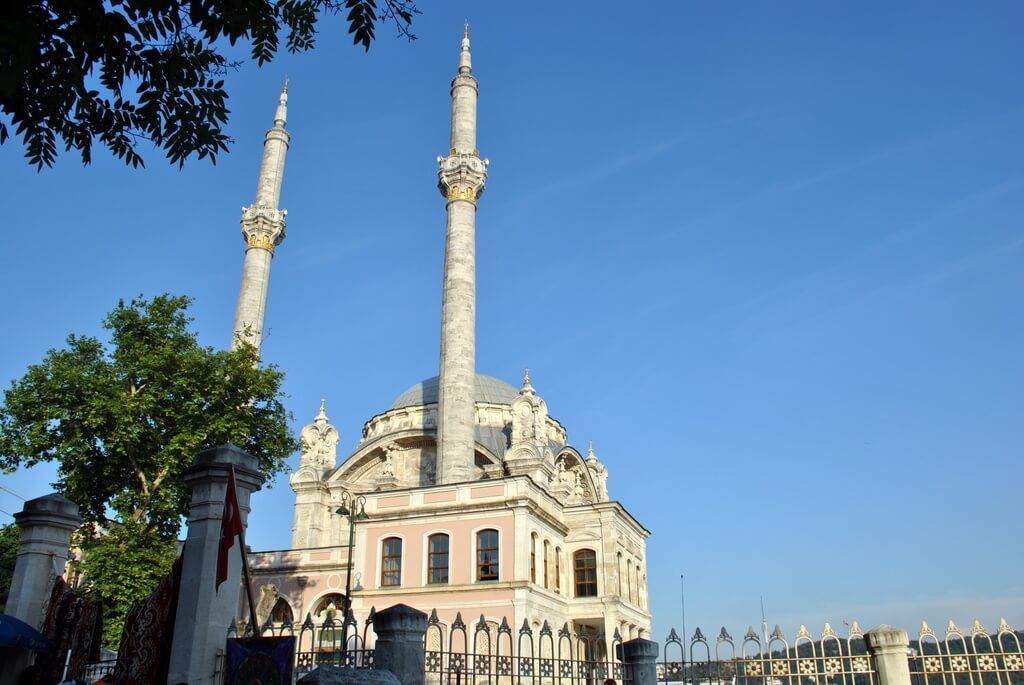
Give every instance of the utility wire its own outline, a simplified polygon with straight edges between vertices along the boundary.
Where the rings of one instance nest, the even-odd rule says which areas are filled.
[[[4,486],[0,485],[0,489],[22,500],[22,501],[26,501],[26,499],[17,493],[10,489]]]

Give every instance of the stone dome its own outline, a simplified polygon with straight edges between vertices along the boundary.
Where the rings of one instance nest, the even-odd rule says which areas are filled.
[[[487,403],[509,405],[519,394],[519,390],[506,382],[493,377],[476,373],[474,383],[474,402],[479,403]],[[439,377],[435,376],[414,385],[405,391],[393,402],[388,411],[407,407],[420,406],[438,403]]]

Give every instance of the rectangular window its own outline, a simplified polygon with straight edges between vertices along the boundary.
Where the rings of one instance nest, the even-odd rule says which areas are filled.
[[[399,538],[386,538],[382,543],[381,576],[381,587],[396,587],[401,585],[402,540]]]
[[[447,584],[449,580],[449,536],[445,534],[436,534],[429,537],[428,566],[428,573],[427,580],[428,584]]]
[[[577,597],[597,597],[596,553],[592,550],[579,550],[574,555],[575,593]]]
[[[477,533],[477,580],[481,581],[498,580],[499,563],[498,534],[497,530],[484,530]]]

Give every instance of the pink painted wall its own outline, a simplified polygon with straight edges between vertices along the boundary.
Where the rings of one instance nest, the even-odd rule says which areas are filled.
[[[425,522],[395,522],[362,524],[365,535],[364,563],[361,567],[363,588],[368,590],[380,588],[381,542],[386,537],[403,538],[401,588],[426,587],[427,537],[434,533],[445,533],[449,535],[449,586],[476,583],[475,546],[477,532],[489,528],[499,531],[499,581],[512,580],[515,558],[514,524],[512,513],[499,513],[491,516],[461,520],[436,520]],[[436,586],[442,594],[447,586]]]

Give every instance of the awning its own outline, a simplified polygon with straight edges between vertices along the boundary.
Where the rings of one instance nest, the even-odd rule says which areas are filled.
[[[31,626],[18,618],[5,614],[0,613],[0,647],[14,647],[21,648],[36,652],[46,652],[49,648],[49,642],[44,636]]]

